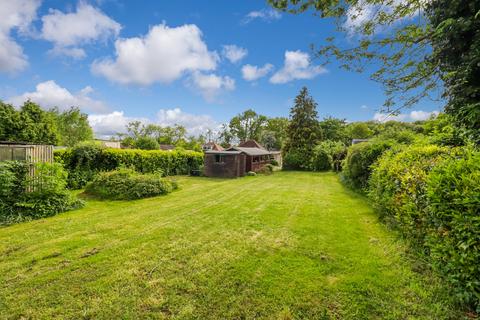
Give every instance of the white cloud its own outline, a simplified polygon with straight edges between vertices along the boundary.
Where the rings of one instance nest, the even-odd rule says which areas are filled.
[[[347,17],[343,25],[343,26],[351,36],[360,30],[366,23],[375,19],[375,18],[383,13],[388,14],[392,14],[397,8],[401,7],[402,9],[406,6],[410,6],[416,10],[411,10],[411,13],[400,19],[395,19],[395,23],[398,23],[404,20],[412,18],[419,14],[420,10],[429,0],[424,0],[420,1],[413,6],[411,1],[399,0],[392,0],[387,3],[377,4],[371,4],[364,0],[360,0],[355,4],[350,6],[347,11],[346,16]],[[376,28],[375,33],[386,28],[386,26]]]
[[[264,9],[262,10],[256,11],[252,11],[247,14],[242,21],[243,24],[247,24],[256,19],[258,19],[269,22],[271,21],[280,19],[283,16],[278,11],[271,9]]]
[[[210,116],[208,115],[198,115],[185,112],[178,108],[172,109],[161,109],[159,110],[155,119],[132,117],[125,116],[124,111],[115,111],[108,114],[93,114],[88,117],[91,126],[97,137],[109,137],[113,136],[117,133],[126,133],[126,126],[129,122],[138,120],[145,124],[157,124],[163,126],[172,126],[176,124],[184,126],[187,130],[187,133],[191,135],[198,135],[204,133],[209,129],[215,130],[219,128],[219,123]]]
[[[276,84],[281,84],[289,82],[298,79],[311,79],[322,73],[326,73],[327,71],[324,67],[311,65],[310,60],[310,56],[306,53],[298,50],[296,51],[285,51],[285,57],[284,64],[283,68],[278,71],[270,78],[270,82]]]
[[[37,10],[40,5],[40,0],[10,0],[1,2],[0,9],[0,72],[5,72],[12,73],[20,71],[26,68],[28,64],[27,58],[23,51],[22,47],[17,44],[10,36],[11,31],[15,29],[24,34],[28,33],[32,22],[36,17]]]
[[[35,92],[26,92],[20,95],[12,97],[6,101],[17,106],[21,106],[25,101],[29,99],[37,103],[42,107],[46,109],[57,107],[61,110],[64,110],[74,106],[78,107],[85,111],[102,112],[108,109],[104,103],[100,101],[92,99],[89,95],[94,91],[90,86],[85,87],[77,93],[73,94],[68,90],[58,85],[52,80],[50,80],[37,84]]]
[[[378,112],[374,114],[373,120],[381,122],[394,121],[417,121],[426,120],[433,116],[437,116],[439,113],[438,111],[433,111],[429,112],[420,110],[414,110],[407,114],[389,115],[391,114],[380,113]]]
[[[176,124],[184,126],[189,134],[194,135],[198,135],[204,133],[209,129],[213,130],[218,129],[220,124],[216,121],[209,115],[200,115],[192,114],[184,112],[179,108],[172,109],[161,109],[157,114],[157,123],[162,126],[172,126]]]
[[[49,14],[42,17],[43,24],[41,37],[54,43],[54,47],[51,51],[53,54],[70,56],[74,58],[84,58],[87,54],[79,46],[101,40],[105,40],[112,36],[115,37],[120,33],[121,25],[104,14],[98,9],[80,0],[77,7],[76,12],[66,13],[54,9],[50,9]]]
[[[241,60],[248,55],[248,50],[244,48],[239,47],[235,45],[224,45],[223,48],[222,52],[223,56],[227,58],[231,63],[235,63]]]
[[[123,111],[114,111],[107,114],[92,114],[88,116],[89,123],[97,137],[108,137],[113,136],[118,133],[126,133],[126,126],[129,122],[138,120],[144,123],[151,123],[147,118],[139,118],[129,117],[125,116]]]
[[[435,116],[435,117],[440,113],[437,111],[428,112],[419,110],[420,111],[411,111],[410,114],[410,118],[414,121],[428,120],[431,116]]]
[[[261,67],[260,67],[248,64],[243,66],[241,70],[242,72],[242,77],[247,81],[254,81],[265,76],[273,70],[273,65],[268,63]]]
[[[369,108],[368,107],[367,105],[361,105],[361,107],[360,108],[364,110]]]
[[[204,71],[215,70],[218,59],[218,53],[209,51],[202,39],[202,31],[195,25],[186,25],[170,28],[165,24],[153,26],[145,36],[124,39],[120,39],[115,42],[116,54],[115,60],[107,59],[96,61],[92,64],[92,70],[95,74],[104,76],[112,81],[124,84],[150,85],[155,82],[169,83],[179,78],[186,72]]]
[[[200,91],[200,92],[207,101],[212,101],[223,91],[231,91],[235,89],[235,80],[227,76],[218,76],[214,74],[204,74],[199,72],[195,72],[190,79],[190,83],[192,87]]]

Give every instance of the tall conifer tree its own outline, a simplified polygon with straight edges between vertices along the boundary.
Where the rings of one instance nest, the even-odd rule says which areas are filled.
[[[290,112],[290,122],[287,131],[287,135],[288,137],[284,152],[287,157],[287,159],[294,160],[289,164],[291,168],[300,169],[307,169],[315,146],[321,139],[321,130],[318,119],[317,110],[316,111],[317,104],[309,94],[307,88],[303,87],[298,95],[295,99],[295,103]]]

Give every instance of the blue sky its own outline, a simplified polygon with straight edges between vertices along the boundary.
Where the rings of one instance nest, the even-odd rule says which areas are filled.
[[[135,1],[103,0],[99,1],[13,0],[0,5],[0,15],[9,18],[0,23],[0,99],[18,105],[29,98],[48,108],[54,105],[64,109],[73,104],[78,105],[90,115],[90,120],[98,135],[108,135],[121,130],[128,121],[135,119],[167,125],[179,122],[195,134],[216,126],[248,108],[269,116],[287,116],[293,100],[302,86],[307,86],[317,102],[320,117],[333,116],[353,121],[373,119],[384,99],[381,87],[368,79],[367,75],[341,71],[335,63],[322,68],[312,56],[310,44],[322,44],[326,37],[334,35],[345,41],[349,41],[345,35],[336,32],[333,21],[320,19],[310,14],[292,15],[275,12],[263,1]],[[440,103],[425,101],[399,118],[405,120],[420,119],[441,107]]]

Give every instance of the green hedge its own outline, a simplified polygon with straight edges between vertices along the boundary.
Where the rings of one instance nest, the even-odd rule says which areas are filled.
[[[135,170],[144,173],[162,172],[165,176],[189,174],[191,170],[197,170],[203,163],[203,153],[185,150],[183,151],[175,150],[171,151],[151,150],[127,149],[106,149],[102,151],[101,170],[113,170],[122,166],[135,168]]]
[[[427,207],[426,186],[426,182],[428,174],[436,164],[449,157],[453,153],[450,148],[431,145],[428,146],[415,146],[409,147],[399,152],[392,150],[387,151],[383,156],[379,158],[377,163],[372,166],[373,171],[369,183],[368,193],[373,205],[380,213],[382,217],[397,225],[400,229],[412,239],[422,245],[425,233],[425,229],[427,224],[425,211]]]
[[[443,273],[457,289],[457,293],[463,301],[470,302],[476,306],[477,312],[480,312],[480,153],[468,149],[462,159],[450,158],[433,169],[427,180],[428,217],[429,227],[426,237],[426,245],[429,250],[434,266]]]
[[[347,154],[343,164],[343,177],[346,183],[356,189],[364,190],[368,185],[368,180],[372,171],[371,167],[382,154],[387,150],[391,148],[394,144],[392,141],[371,141],[369,142],[365,142],[354,145],[348,148]]]
[[[55,154],[56,161],[62,162],[69,174],[69,187],[75,189],[85,186],[87,182],[91,181],[98,172],[114,170],[123,167],[132,168],[141,173],[160,173],[166,176],[188,174],[193,170],[198,170],[203,164],[203,153],[193,151],[177,150],[170,151],[152,150],[126,149],[108,149],[93,145],[69,149],[56,151]]]
[[[385,220],[399,229],[402,233],[427,259],[453,285],[460,300],[476,307],[480,312],[480,163],[480,152],[466,148],[456,148],[428,145],[426,146],[411,146],[399,151],[388,150],[372,168],[373,170],[369,183],[369,196],[374,206]]]
[[[105,199],[122,200],[128,200],[137,199],[167,194],[178,188],[177,183],[173,181],[162,178],[160,174],[142,174],[130,169],[120,169],[108,172],[103,172],[97,175],[92,182],[87,185],[86,189],[86,193]]]

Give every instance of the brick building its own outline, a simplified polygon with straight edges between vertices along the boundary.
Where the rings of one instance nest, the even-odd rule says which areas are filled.
[[[281,166],[281,153],[278,151],[269,151],[264,148],[254,140],[250,140],[243,143],[236,147],[232,147],[226,150],[213,150],[205,151],[204,160],[204,172],[205,176],[214,177],[239,177],[243,176],[250,171],[258,171],[275,159]]]

